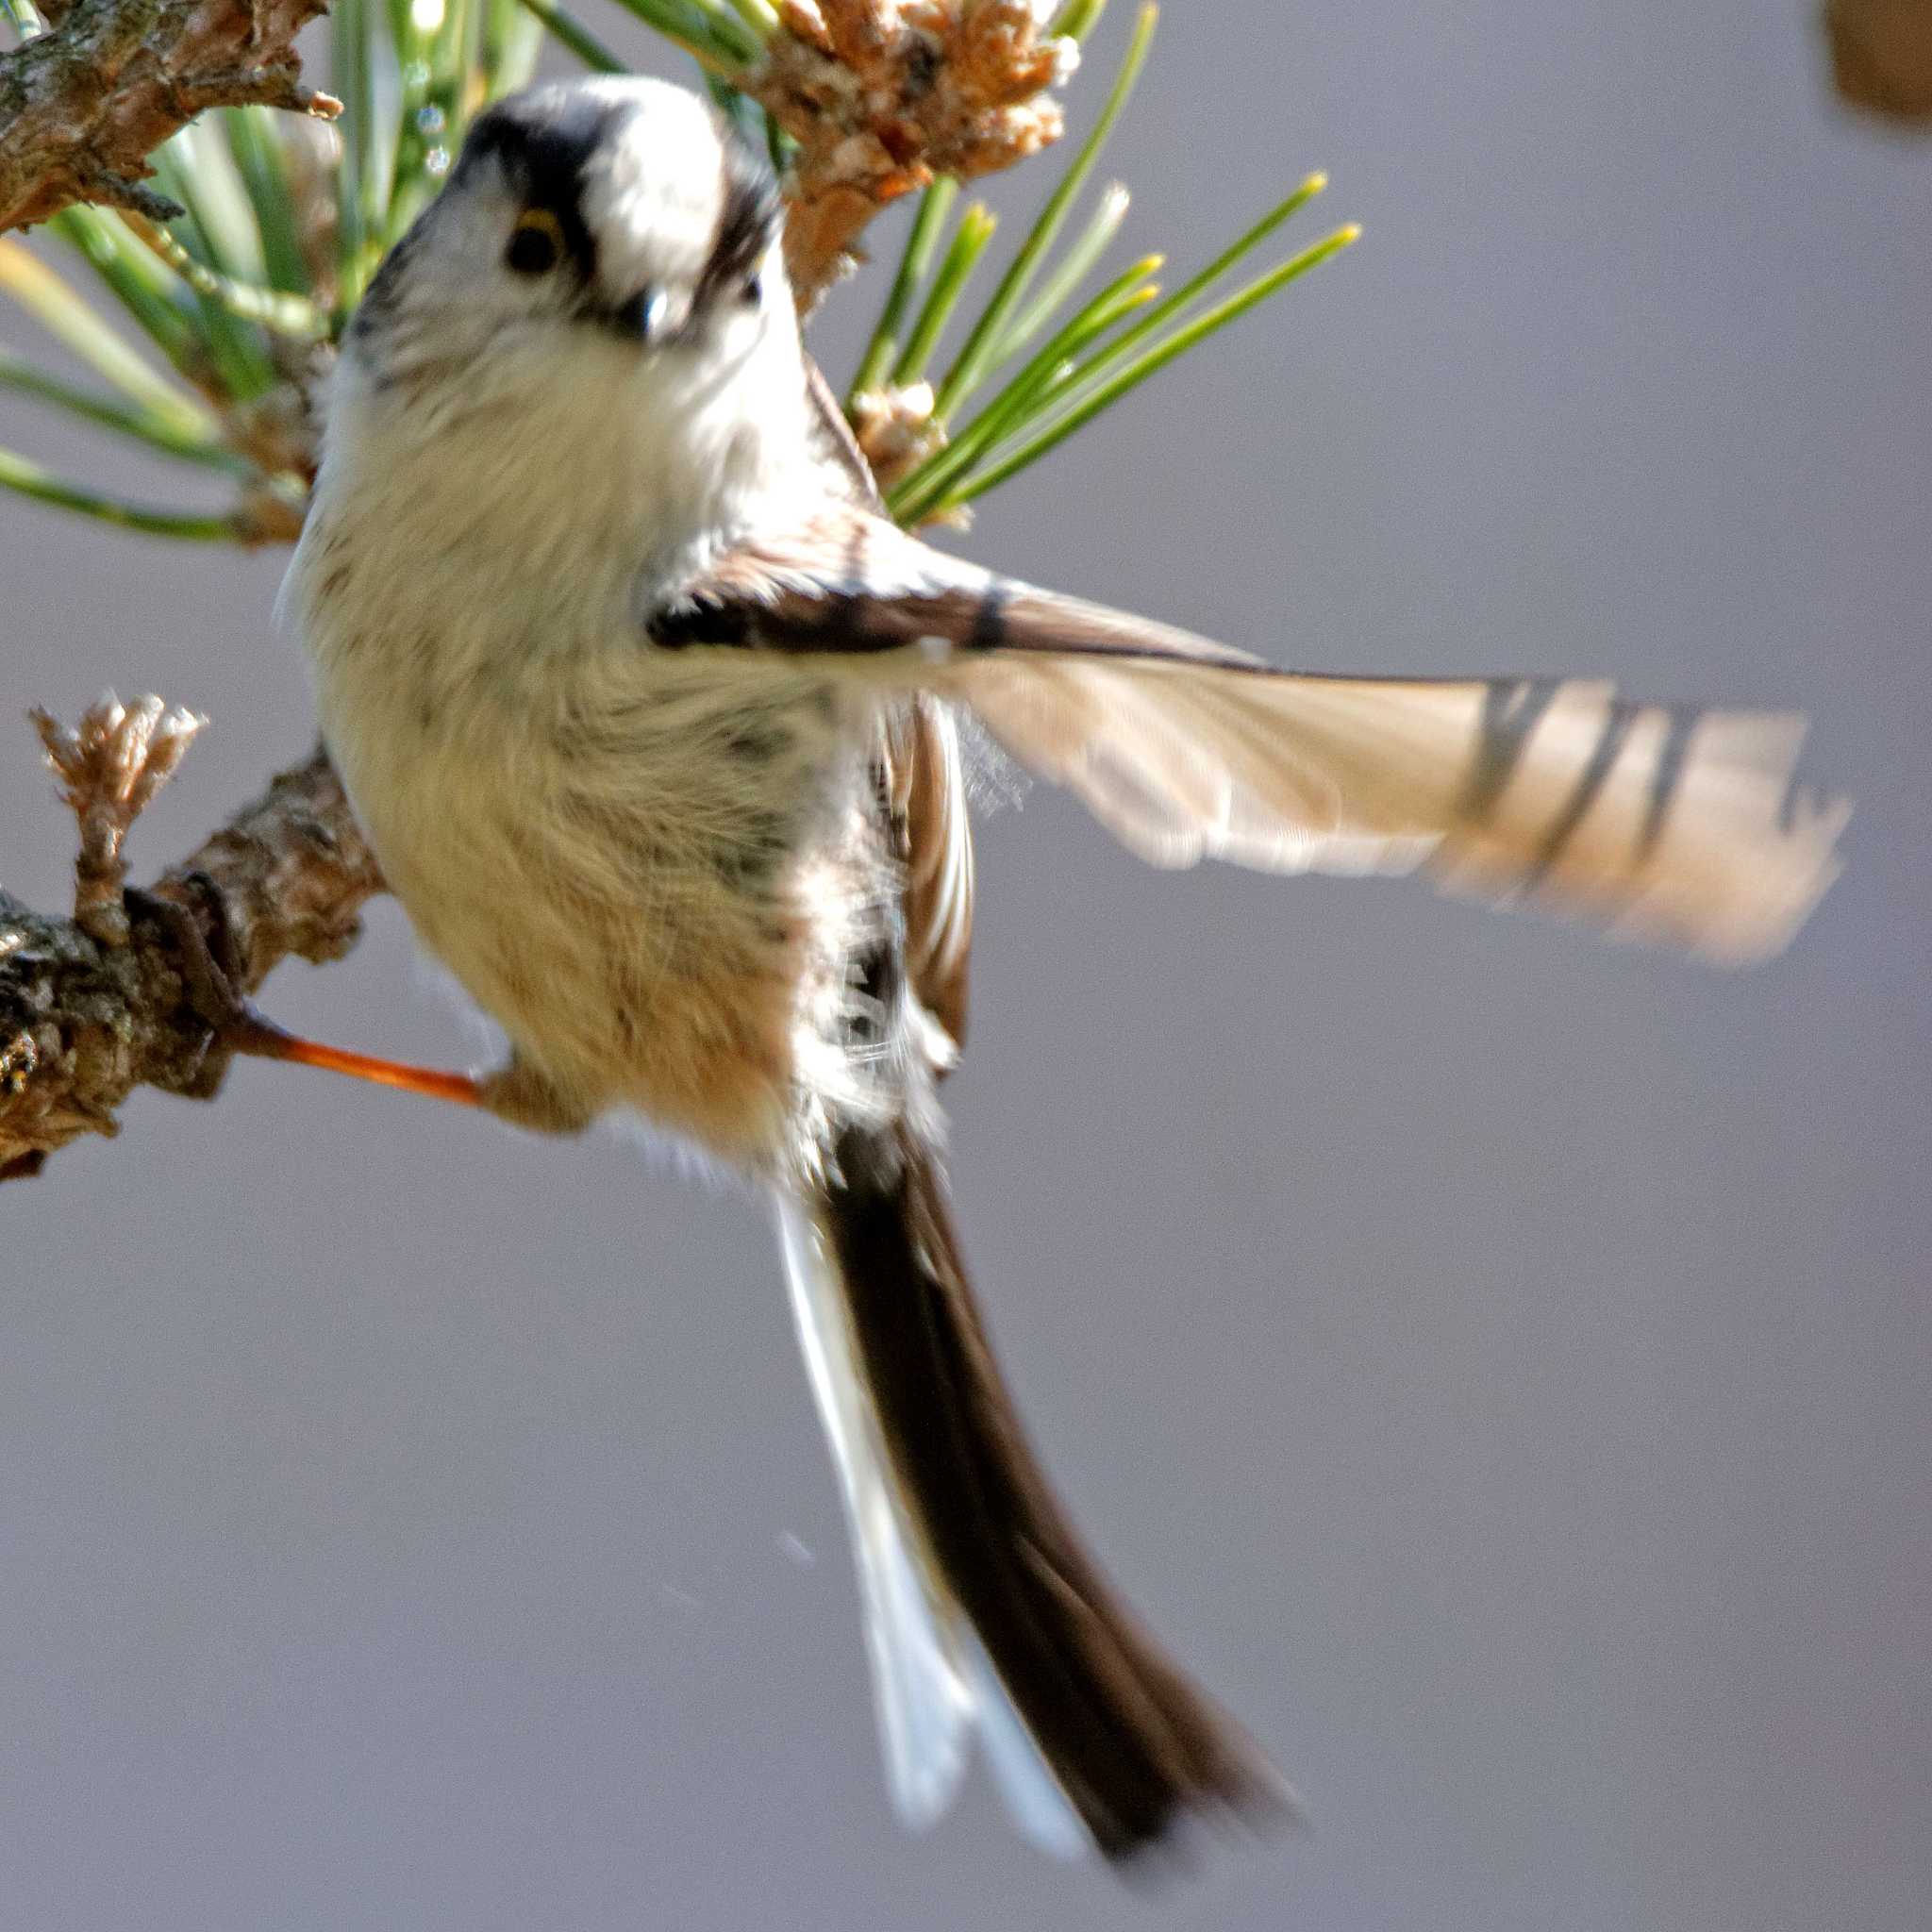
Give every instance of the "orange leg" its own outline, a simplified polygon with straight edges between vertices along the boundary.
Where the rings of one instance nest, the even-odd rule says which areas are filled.
[[[238,1009],[220,1030],[221,1041],[238,1053],[325,1070],[425,1097],[471,1106],[484,1105],[480,1084],[470,1075],[424,1067],[324,1044],[290,1033],[260,1016],[245,1003],[238,1003]]]
[[[227,1054],[238,1053],[319,1068],[423,1096],[470,1106],[486,1106],[483,1087],[475,1078],[329,1046],[291,1034],[261,1016],[237,991],[229,971],[214,958],[198,920],[191,909],[177,900],[129,888],[126,896],[131,909],[154,918],[168,929],[192,1003],[212,1033],[208,1092],[213,1092]]]

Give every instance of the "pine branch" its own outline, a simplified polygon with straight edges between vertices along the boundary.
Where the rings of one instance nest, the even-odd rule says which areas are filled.
[[[1077,43],[1042,28],[1036,0],[983,0],[962,5],[935,0],[782,0],[765,62],[741,86],[798,145],[790,183],[794,204],[787,233],[787,266],[805,313],[850,265],[857,238],[879,208],[948,175],[961,181],[1004,169],[1057,141],[1063,127],[1059,105],[1045,92],[1072,70]]]
[[[147,698],[127,708],[107,700],[69,731],[42,716],[37,722],[81,830],[74,916],[41,915],[0,891],[0,1180],[37,1174],[48,1154],[85,1133],[115,1134],[117,1111],[136,1086],[211,1098],[226,1059],[202,994],[210,959],[237,992],[249,993],[291,953],[318,962],[342,957],[356,941],[360,906],[383,886],[324,749],[290,770],[146,892],[125,892],[122,845],[135,816],[174,768],[198,722]],[[1011,164],[1058,135],[1059,110],[1041,92],[1071,65],[1073,39],[1043,34],[1034,0],[783,0],[763,58],[741,82],[797,147],[787,250],[808,297],[829,284],[870,218],[894,198],[944,174],[964,178]],[[249,99],[332,113],[335,104],[299,86],[288,42],[317,0],[256,0],[256,12],[223,0],[75,0],[52,30],[0,59],[0,228],[43,219],[78,198],[108,199],[156,216],[159,197],[137,185],[149,151],[207,104]],[[1061,16],[1076,38],[1099,8],[1075,5]],[[762,21],[762,8],[735,7],[736,16]]]
[[[358,935],[360,906],[382,888],[379,873],[324,751],[283,773],[188,858],[168,870],[148,893],[121,893],[120,838],[177,759],[196,722],[145,698],[125,711],[108,698],[69,733],[46,720],[42,727],[82,829],[75,918],[40,915],[0,891],[0,1180],[37,1174],[47,1154],[85,1133],[115,1134],[117,1109],[142,1083],[189,1097],[213,1097],[225,1065],[211,1025],[197,1006],[195,962],[183,955],[182,911],[238,991],[250,992],[291,953],[319,963],[345,956]]]
[[[42,222],[75,201],[104,203],[158,220],[174,219],[181,208],[144,184],[149,153],[207,108],[258,103],[329,118],[340,104],[302,83],[292,43],[301,25],[324,10],[324,0],[73,0],[73,5],[42,8],[57,24],[0,58],[0,231]]]

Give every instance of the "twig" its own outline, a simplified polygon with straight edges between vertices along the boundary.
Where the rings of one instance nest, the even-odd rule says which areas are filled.
[[[48,1153],[83,1134],[116,1132],[115,1112],[142,1083],[198,1098],[211,1095],[222,1073],[210,1029],[196,1009],[175,926],[135,894],[113,908],[125,922],[123,942],[103,941],[81,922],[37,914],[0,891],[0,1179],[35,1174]],[[284,773],[191,857],[163,874],[152,893],[189,910],[239,991],[251,991],[291,953],[317,962],[343,957],[358,935],[360,908],[382,886],[379,872],[324,751]]]
[[[143,183],[147,155],[206,107],[257,102],[328,118],[340,111],[340,103],[302,83],[292,42],[302,25],[324,10],[325,0],[74,0],[51,29],[0,58],[0,231],[39,223],[77,200],[108,204],[164,222],[182,210]]]
[[[849,267],[858,236],[882,207],[944,175],[966,180],[1008,167],[1058,139],[1063,126],[1059,105],[1044,92],[1071,72],[1078,52],[1073,40],[1049,38],[1041,29],[1035,0],[780,0],[780,25],[763,67],[742,84],[799,146],[788,186],[794,201],[786,235],[788,265],[804,311]]]
[[[933,390],[927,381],[904,386],[891,384],[857,392],[850,406],[854,431],[881,491],[889,491],[944,441],[934,419]]]
[[[134,822],[173,774],[205,719],[149,695],[125,708],[109,692],[71,729],[39,708],[29,714],[41,735],[48,763],[63,782],[62,797],[75,815],[80,836],[75,866],[75,923],[92,938],[110,948],[127,945],[131,934],[122,893],[127,870],[121,846]]]

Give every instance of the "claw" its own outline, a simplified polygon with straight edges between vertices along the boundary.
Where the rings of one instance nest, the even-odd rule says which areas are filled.
[[[334,1047],[290,1033],[259,1013],[235,988],[231,972],[216,959],[198,918],[180,901],[130,888],[125,895],[132,908],[165,927],[175,943],[175,953],[192,1008],[210,1029],[208,1092],[219,1082],[228,1056],[236,1053],[323,1069],[429,1098],[471,1106],[485,1105],[482,1089],[474,1077]]]

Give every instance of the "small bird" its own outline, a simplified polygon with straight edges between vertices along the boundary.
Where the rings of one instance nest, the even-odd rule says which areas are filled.
[[[1257,1748],[1156,1647],[1088,1556],[1029,1448],[976,1312],[948,1199],[937,1089],[964,1043],[974,878],[958,722],[970,715],[1026,768],[1073,790],[1130,849],[1163,867],[1216,857],[1274,873],[1424,874],[1456,891],[1576,908],[1611,928],[1740,962],[1781,947],[1831,879],[1845,808],[1792,790],[1798,721],[1622,702],[1602,684],[1527,677],[1429,680],[1291,673],[1176,629],[1013,581],[942,553],[894,526],[798,331],[772,175],[694,95],[654,80],[595,79],[536,87],[480,115],[442,192],[382,263],[346,334],[327,411],[323,465],[280,608],[310,658],[326,741],[389,882],[424,942],[508,1035],[507,1063],[478,1077],[404,1067],[257,1027],[253,1048],[482,1106],[526,1128],[572,1133],[612,1109],[639,1113],[771,1190],[810,1380],[835,1457],[854,1542],[887,1779],[900,1814],[924,1825],[948,1805],[974,1736],[1019,1824],[1049,1849],[1130,1859],[1195,1821],[1291,1817],[1295,1801]]]

